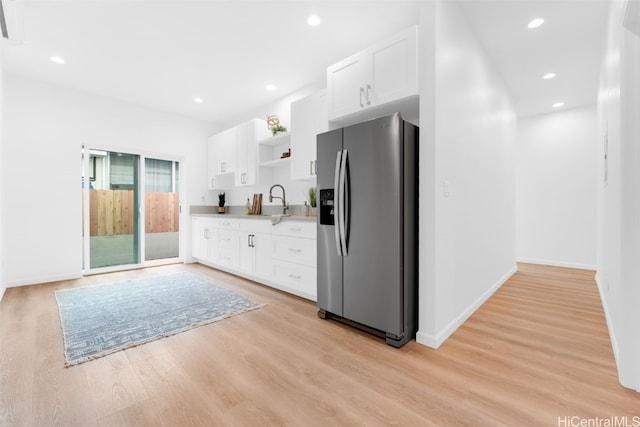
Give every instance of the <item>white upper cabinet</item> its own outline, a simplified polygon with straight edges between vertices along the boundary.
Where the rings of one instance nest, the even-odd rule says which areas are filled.
[[[316,147],[316,138],[318,134],[328,130],[327,105],[327,91],[324,90],[310,96],[291,103],[291,124],[292,128],[291,137],[291,148],[293,153],[291,163],[291,178],[294,180],[311,180],[315,179],[317,172]]]
[[[236,160],[236,152],[237,130],[236,128],[231,128],[212,137],[214,158],[215,160],[214,167],[214,171],[216,175],[235,172]]]
[[[257,151],[257,140],[266,136],[269,132],[266,121],[258,119],[254,119],[234,127],[208,138],[208,189],[226,189],[236,186],[243,186],[254,185],[258,182]]]
[[[417,74],[417,27],[413,26],[398,34],[367,49],[328,67],[327,72],[328,98],[328,120],[336,120],[413,96],[418,95]]]
[[[233,175],[231,174],[235,171],[236,163],[236,143],[237,133],[235,128],[232,128],[208,138],[208,188],[213,190],[230,188],[233,184]]]
[[[253,119],[236,127],[237,133],[237,143],[236,147],[237,161],[235,180],[235,186],[247,186],[254,185],[258,182],[257,145],[258,140],[265,138],[270,134],[265,120]]]

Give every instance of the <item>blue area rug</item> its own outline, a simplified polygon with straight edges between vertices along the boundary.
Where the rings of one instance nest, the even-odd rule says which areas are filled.
[[[155,277],[74,289],[60,290],[55,292],[59,310],[65,346],[66,367],[71,366],[164,337],[176,334],[197,326],[208,324],[234,315],[258,308],[263,306],[248,298],[189,273],[183,272]]]

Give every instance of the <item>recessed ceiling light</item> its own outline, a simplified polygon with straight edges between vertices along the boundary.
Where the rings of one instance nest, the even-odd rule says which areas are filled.
[[[194,102],[197,103],[202,103],[205,101],[201,98],[199,97],[195,97],[197,98],[194,98]]]
[[[527,27],[530,29],[534,29],[539,27],[544,23],[544,19],[540,18],[535,18],[528,23]]]
[[[316,15],[312,15],[308,17],[307,22],[309,26],[315,27],[321,24],[321,18]]]
[[[543,76],[543,79],[548,79],[546,80],[554,78],[556,75],[555,73],[551,72],[548,73]]]
[[[553,108],[558,108],[563,106],[566,104],[563,102],[557,102],[552,105]]]
[[[59,64],[63,64],[65,63],[64,59],[58,56],[51,56],[50,59],[53,62]]]
[[[274,91],[278,89],[277,88],[274,84],[269,84],[266,86],[266,90],[270,91]]]

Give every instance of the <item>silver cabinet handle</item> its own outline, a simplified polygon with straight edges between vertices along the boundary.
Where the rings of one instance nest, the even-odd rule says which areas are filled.
[[[301,253],[302,251],[301,249],[289,248],[289,251],[295,253]]]
[[[293,279],[298,280],[302,279],[302,277],[298,275],[290,274],[287,276]]]
[[[211,186],[212,188],[215,187],[215,179],[213,178],[211,178]]]
[[[249,247],[253,246],[251,244],[251,234],[248,234],[247,237],[247,246]]]
[[[360,92],[359,103],[361,108],[365,107],[364,106],[362,99],[364,92],[364,88],[362,87],[360,87]]]
[[[289,231],[296,232],[301,232],[302,230],[301,228],[297,228],[292,227],[288,228]]]
[[[309,168],[310,175],[313,175],[313,161],[308,162],[310,163],[310,170]]]
[[[366,99],[367,105],[371,105],[371,101],[370,100],[369,95],[371,88],[372,87],[368,84],[367,83],[366,95]]]

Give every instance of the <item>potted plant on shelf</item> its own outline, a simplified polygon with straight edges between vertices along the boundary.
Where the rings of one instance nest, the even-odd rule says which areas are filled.
[[[271,129],[273,136],[276,136],[278,133],[287,131],[287,129],[285,126],[278,124],[273,126],[272,125]]]
[[[218,202],[218,213],[220,214],[224,214],[225,212],[225,206],[224,208],[225,202],[225,192],[221,192],[218,196],[219,201]]]

